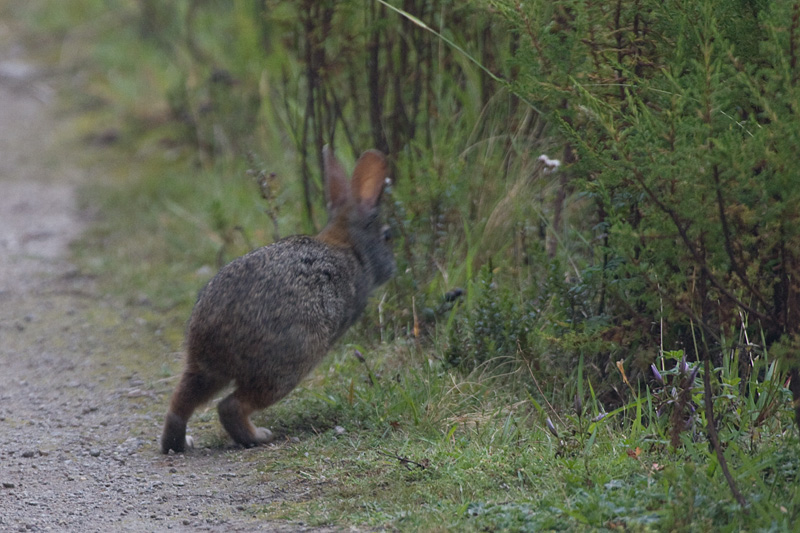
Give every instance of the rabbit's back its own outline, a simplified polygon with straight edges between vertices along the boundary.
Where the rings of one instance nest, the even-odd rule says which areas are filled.
[[[306,235],[288,238],[254,251],[227,264],[201,291],[190,320],[187,338],[187,349],[190,360],[204,370],[242,382],[268,379],[275,386],[291,388],[318,363],[333,343],[354,321],[366,305],[367,287],[361,286],[367,282],[360,276],[358,259],[350,250],[334,247]]]

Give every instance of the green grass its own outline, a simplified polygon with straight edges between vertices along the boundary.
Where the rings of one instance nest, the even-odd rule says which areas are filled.
[[[519,152],[533,149],[519,132],[506,132],[495,122],[485,139],[476,136],[489,111],[469,107],[456,119],[442,122],[433,133],[437,150],[414,146],[418,158],[398,161],[401,180],[387,210],[410,236],[398,243],[400,274],[377,293],[364,318],[313,374],[286,399],[256,417],[256,422],[274,430],[276,444],[260,449],[253,460],[261,478],[283,496],[253,512],[265,518],[409,531],[531,531],[554,530],[693,531],[791,531],[800,518],[800,447],[786,401],[771,403],[787,393],[777,371],[773,377],[763,359],[751,376],[738,376],[738,363],[731,358],[718,372],[724,386],[717,398],[726,456],[750,508],[740,510],[702,433],[703,409],[697,411],[695,430],[682,433],[678,448],[669,446],[669,407],[679,386],[677,373],[664,372],[665,387],[630,386],[623,402],[603,419],[600,395],[599,370],[582,364],[583,355],[610,349],[603,338],[577,335],[564,310],[571,306],[562,271],[510,261],[518,219],[537,225],[542,215],[538,189],[529,187],[523,167],[509,183],[488,179],[502,171],[505,154],[496,139],[508,135]],[[186,127],[167,112],[177,87],[188,87],[183,65],[167,65],[157,45],[141,40],[129,23],[136,15],[134,2],[117,2],[106,12],[99,1],[81,0],[79,11],[47,10],[51,2],[18,3],[17,13],[37,30],[69,44],[86,77],[68,106],[79,109],[75,138],[93,176],[80,196],[97,218],[74,252],[82,270],[159,332],[160,344],[144,355],[124,352],[140,375],[165,396],[179,370],[183,328],[197,293],[219,264],[272,239],[272,224],[264,209],[276,209],[283,236],[302,226],[294,158],[274,124],[261,124],[260,151],[270,157],[257,168],[278,173],[280,196],[269,207],[260,199],[246,159],[234,152],[201,155]],[[200,446],[228,449],[212,408],[197,413],[189,424]],[[457,285],[468,289],[467,297],[450,308],[440,305],[441,294]],[[77,15],[103,12],[109,25],[88,33]],[[112,127],[119,135],[110,147],[83,142]],[[479,355],[456,367],[452,355],[466,345]],[[569,265],[582,242],[563,245],[563,263]],[[521,290],[537,284],[545,287],[545,298]],[[378,320],[377,302],[385,299],[387,323]],[[691,390],[696,405],[702,406],[701,386]],[[739,379],[749,380],[748,393],[739,392]],[[366,356],[365,364],[353,355],[356,348]],[[476,88],[468,79],[462,97]],[[758,414],[772,409],[774,414],[760,421]],[[525,341],[527,352],[519,358],[519,343]],[[422,330],[419,339],[410,335],[416,325]],[[213,35],[202,34],[213,50]]]
[[[582,435],[566,415],[559,427],[560,439],[549,433],[531,402],[519,400],[504,377],[469,378],[426,361],[423,354],[396,348],[365,354],[377,377],[374,385],[364,367],[345,346],[328,359],[312,378],[283,402],[267,411],[260,420],[278,432],[280,444],[265,450],[259,468],[267,482],[283,483],[292,497],[261,509],[269,517],[302,521],[314,525],[351,523],[408,530],[517,530],[521,531],[602,529],[687,531],[761,529],[790,532],[800,496],[796,478],[800,464],[796,440],[787,449],[782,439],[762,440],[755,454],[732,448],[727,451],[751,505],[750,514],[741,513],[705,443],[686,442],[680,451],[670,451],[665,443],[627,421],[602,423]],[[335,425],[346,431],[338,435]]]

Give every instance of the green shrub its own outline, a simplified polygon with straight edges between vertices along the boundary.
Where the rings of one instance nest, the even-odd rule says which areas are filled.
[[[692,359],[712,359],[717,365],[735,346],[724,332],[743,326],[751,339],[764,330],[766,344],[795,368],[799,361],[782,348],[799,344],[800,269],[800,193],[796,147],[800,141],[800,123],[797,113],[799,67],[793,59],[797,36],[796,7],[782,3],[754,3],[748,11],[737,1],[620,2],[613,6],[565,0],[554,2],[490,2],[515,28],[521,42],[515,61],[526,67],[515,80],[515,89],[557,123],[571,160],[565,169],[571,190],[587,191],[593,200],[585,215],[595,226],[586,230],[596,263],[590,267],[602,279],[603,309],[610,323],[658,323],[663,340],[654,336],[651,342],[682,346]]]

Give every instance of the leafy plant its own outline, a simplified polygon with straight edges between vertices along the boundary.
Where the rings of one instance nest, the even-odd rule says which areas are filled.
[[[489,2],[515,25],[523,43],[516,59],[530,68],[517,79],[517,89],[559,124],[568,152],[575,154],[568,172],[574,187],[590,192],[595,203],[592,215],[603,259],[605,309],[618,321],[637,316],[665,321],[666,343],[684,342],[694,358],[708,361],[731,346],[722,346],[722,331],[739,322],[739,311],[750,315],[750,334],[763,327],[767,344],[780,351],[796,342],[800,314],[792,313],[800,286],[793,281],[798,262],[795,226],[800,189],[790,185],[796,161],[789,147],[800,137],[792,102],[797,101],[796,66],[791,60],[795,22],[790,5],[759,5],[749,12],[737,10],[738,2],[653,2],[619,3],[615,9],[566,0],[561,2]],[[752,27],[754,42],[744,42],[735,28]],[[735,23],[722,24],[723,14],[730,15]],[[784,359],[796,370],[796,362],[787,354]],[[797,376],[792,369],[794,390]]]

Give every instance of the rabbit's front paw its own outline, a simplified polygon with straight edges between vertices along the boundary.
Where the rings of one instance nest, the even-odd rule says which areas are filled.
[[[193,437],[186,435],[185,440],[186,449],[193,449],[194,447],[194,442]]]

